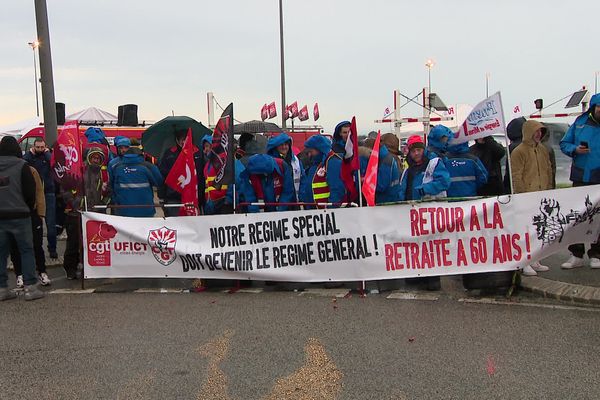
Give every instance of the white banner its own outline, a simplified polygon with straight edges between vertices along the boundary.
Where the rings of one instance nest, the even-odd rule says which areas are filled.
[[[505,134],[506,128],[500,92],[496,93],[476,105],[466,119],[460,126],[459,129],[451,143],[458,144],[479,138],[485,137],[497,133]]]
[[[569,244],[596,241],[600,232],[600,185],[590,186],[453,203],[441,202],[345,209],[190,217],[156,218],[131,218],[92,213],[83,213],[85,278],[127,278],[131,277],[244,279],[282,281],[356,281],[513,270],[566,248]]]

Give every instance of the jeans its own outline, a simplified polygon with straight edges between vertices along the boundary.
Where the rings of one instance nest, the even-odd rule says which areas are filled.
[[[45,193],[46,211],[46,220],[47,236],[48,244],[47,248],[50,253],[56,253],[57,244],[56,221],[56,198],[55,193]]]
[[[31,218],[32,225],[33,245],[37,273],[45,273],[46,271],[45,256],[43,248],[43,223],[41,218],[36,213],[32,213]],[[13,238],[11,238],[10,251],[11,259],[13,263],[15,275],[22,275],[22,266],[21,259],[17,243]]]
[[[35,271],[35,265],[34,256],[31,217],[25,218],[0,220],[0,288],[5,288],[8,286],[7,263],[11,238],[15,240],[18,246],[21,257],[22,265],[22,271],[25,285],[33,285],[37,283],[37,277]]]

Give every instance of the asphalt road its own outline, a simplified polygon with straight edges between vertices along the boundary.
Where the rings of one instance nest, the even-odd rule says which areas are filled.
[[[0,331],[3,343],[0,352],[0,399],[148,398],[153,399],[461,399],[596,399],[600,397],[600,309],[560,309],[499,305],[468,304],[443,295],[438,301],[392,300],[377,296],[334,299],[290,292],[236,293],[209,292],[184,294],[153,294],[123,293],[50,295],[43,300],[27,303],[19,300],[0,303]]]

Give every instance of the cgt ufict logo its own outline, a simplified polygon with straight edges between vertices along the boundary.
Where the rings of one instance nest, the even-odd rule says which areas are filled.
[[[151,249],[153,255],[158,262],[164,266],[167,266],[174,262],[176,258],[176,254],[175,250],[177,239],[177,231],[163,226],[161,228],[149,231],[148,239],[148,243]]]
[[[86,222],[87,254],[88,263],[92,267],[107,267],[111,265],[111,247],[110,240],[116,236],[117,232],[116,228],[106,222],[90,220]]]

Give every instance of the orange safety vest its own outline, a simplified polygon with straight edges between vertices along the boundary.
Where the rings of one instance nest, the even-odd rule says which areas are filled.
[[[212,167],[210,163],[207,163],[204,168],[205,182],[205,201],[217,201],[225,198],[228,189],[228,185],[222,185],[218,188],[214,186],[214,182],[216,177],[216,170]]]
[[[333,157],[337,157],[341,159],[339,155],[332,151],[330,151],[324,163],[319,164],[313,177],[312,184],[313,201],[317,203],[325,203],[329,202],[330,190],[327,181],[327,167],[329,160]]]

